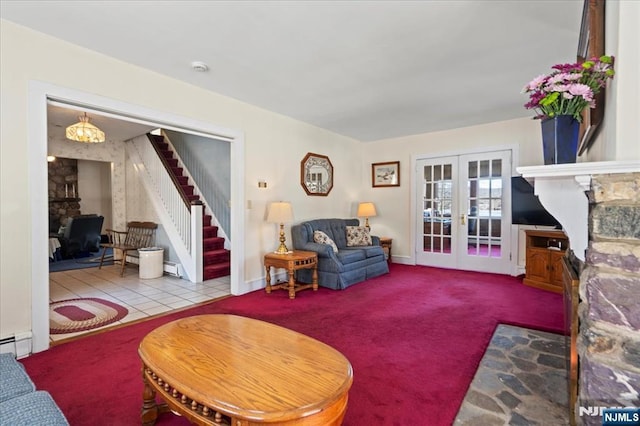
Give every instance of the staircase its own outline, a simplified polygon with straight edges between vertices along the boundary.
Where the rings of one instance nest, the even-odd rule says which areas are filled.
[[[203,214],[203,279],[207,280],[219,277],[230,275],[230,251],[224,248],[225,239],[218,236],[218,227],[211,225],[212,215]],[[163,161],[169,174],[173,176],[173,180],[186,203],[190,204],[195,201],[201,201],[200,196],[194,193],[194,186],[189,184],[189,178],[183,174],[183,170],[168,143],[166,143],[163,136],[149,134],[148,136],[156,151]]]

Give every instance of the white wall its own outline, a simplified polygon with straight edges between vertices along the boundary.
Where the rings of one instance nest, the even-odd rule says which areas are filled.
[[[362,186],[361,199],[371,201],[376,204],[378,216],[370,220],[373,234],[393,237],[393,256],[396,261],[412,263],[411,226],[414,221],[411,209],[411,183],[414,172],[413,156],[428,155],[445,155],[471,150],[515,147],[517,157],[512,159],[513,167],[543,163],[539,121],[524,118],[445,131],[422,134],[367,143],[362,146],[362,158],[365,163],[361,177]],[[371,162],[400,161],[400,187],[371,188]]]
[[[1,211],[0,220],[0,338],[31,329],[31,299],[34,286],[31,275],[34,249],[31,244],[30,167],[46,167],[46,141],[42,141],[42,164],[29,164],[29,131],[30,123],[28,96],[30,82],[38,81],[152,109],[243,132],[245,155],[238,166],[244,168],[246,177],[245,200],[231,200],[246,206],[251,200],[251,208],[246,209],[244,253],[235,252],[233,256],[242,256],[246,283],[244,291],[262,282],[264,274],[262,257],[266,251],[273,250],[277,242],[278,232],[275,226],[264,221],[266,206],[270,201],[287,200],[292,201],[297,221],[314,217],[343,217],[349,214],[349,207],[356,199],[361,168],[358,153],[358,142],[315,127],[172,79],[41,34],[3,20],[0,26],[0,93],[0,167]],[[335,186],[329,197],[308,197],[299,183],[299,163],[307,152],[315,152],[329,156],[335,167]],[[125,226],[125,213],[121,216],[114,216],[114,227]],[[268,189],[258,189],[257,182],[263,178],[268,182]],[[119,193],[114,182],[114,196],[122,195],[124,204],[124,191]],[[82,63],[82,71],[78,71],[77,63]],[[121,172],[124,180],[124,158]],[[46,197],[46,186],[41,189]]]
[[[0,338],[31,329],[31,293],[35,290],[31,273],[34,260],[30,236],[33,232],[29,191],[32,168],[46,168],[46,141],[35,142],[42,145],[42,164],[29,164],[28,135],[35,124],[28,113],[28,94],[30,82],[39,81],[204,122],[244,133],[245,155],[238,166],[244,168],[245,199],[231,201],[245,206],[245,250],[233,256],[242,256],[247,289],[261,283],[263,278],[262,255],[277,245],[277,228],[264,222],[268,202],[286,199],[292,202],[296,221],[313,218],[354,216],[357,201],[370,200],[377,204],[379,216],[371,219],[373,233],[394,237],[394,256],[407,257],[410,252],[410,160],[413,155],[441,153],[485,146],[515,145],[519,147],[518,165],[542,164],[539,122],[529,119],[514,120],[466,128],[361,144],[355,141],[309,125],[172,79],[41,34],[3,20],[0,26],[0,164]],[[640,158],[638,134],[638,44],[639,2],[619,2],[617,15],[619,27],[607,27],[607,40],[616,40],[617,76],[609,91],[609,102],[602,133],[608,134],[608,140],[596,141],[589,160]],[[308,151],[329,156],[334,166],[334,188],[328,197],[308,197],[299,184],[300,161]],[[401,161],[401,187],[371,188],[370,166],[372,162]],[[114,204],[114,227],[123,227],[127,213],[116,206],[118,195],[125,203],[123,186],[125,165],[122,157],[121,166],[122,185],[113,180]],[[259,189],[256,183],[261,180],[268,181],[267,189]],[[54,155],[67,156],[55,151],[53,140],[50,146]],[[73,156],[79,158],[103,161],[111,160]]]

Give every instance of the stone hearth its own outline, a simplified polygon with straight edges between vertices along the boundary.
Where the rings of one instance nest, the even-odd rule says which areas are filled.
[[[496,329],[453,424],[458,426],[547,425],[567,425],[569,416],[565,359],[565,336],[508,325],[500,324]]]

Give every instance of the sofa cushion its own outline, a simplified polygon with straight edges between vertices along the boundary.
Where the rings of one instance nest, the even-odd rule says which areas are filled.
[[[377,245],[368,246],[350,247],[343,250],[351,251],[351,250],[363,252],[366,258],[369,258],[379,256],[384,256],[384,251],[382,247]]]
[[[30,393],[13,398],[0,403],[0,424],[4,425],[19,426],[68,426],[69,424],[66,418],[48,392],[44,391],[35,391]]]
[[[336,255],[341,263],[345,265],[360,261],[366,258],[366,253],[362,250],[340,250]]]
[[[362,226],[346,226],[346,241],[347,247],[362,246],[372,246],[372,241],[368,227]]]
[[[335,254],[338,252],[338,248],[335,243],[327,234],[322,231],[316,230],[313,234],[314,241],[317,243],[329,245],[331,246]]]
[[[14,398],[34,391],[36,387],[29,377],[21,363],[17,361],[12,353],[4,353],[0,355],[0,402]]]

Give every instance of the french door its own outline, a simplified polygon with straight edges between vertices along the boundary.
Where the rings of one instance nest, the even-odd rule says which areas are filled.
[[[511,150],[422,159],[417,161],[416,174],[417,189],[416,198],[416,228],[417,232],[416,263],[421,265],[499,273],[510,273],[511,191],[510,185],[511,167]]]

